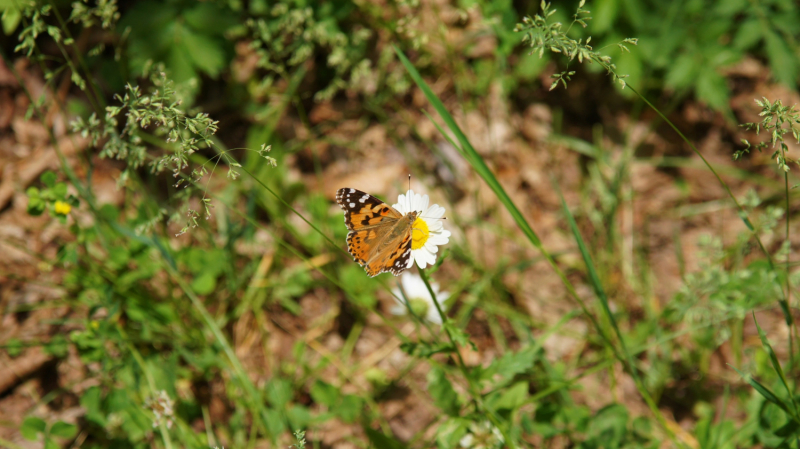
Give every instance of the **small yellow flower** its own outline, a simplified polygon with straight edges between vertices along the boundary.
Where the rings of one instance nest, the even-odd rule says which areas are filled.
[[[71,205],[65,202],[59,200],[55,202],[54,209],[55,213],[61,215],[66,215],[70,213],[71,209]]]

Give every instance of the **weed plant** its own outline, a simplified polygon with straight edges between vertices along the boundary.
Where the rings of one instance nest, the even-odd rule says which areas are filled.
[[[690,140],[640,92],[632,67],[650,64],[679,99],[694,88],[700,100],[725,111],[728,97],[721,74],[688,76],[703,68],[702,58],[683,55],[671,66],[658,62],[689,44],[678,38],[701,31],[715,37],[730,34],[740,16],[744,24],[727,47],[715,38],[694,50],[702,56],[720,50],[715,70],[762,43],[777,79],[792,84],[794,26],[779,16],[794,17],[783,2],[689,2],[683,7],[637,2],[623,15],[620,1],[603,1],[594,23],[583,0],[565,28],[562,13],[546,2],[514,28],[534,58],[553,58],[562,66],[551,78],[550,91],[569,87],[584,61],[603,69],[620,88],[635,95],[678,133],[726,193],[746,228],[727,248],[718,237],[703,238],[698,270],[684,274],[681,288],[663,309],[651,307],[638,317],[611,282],[620,257],[618,212],[629,188],[634,149],[613,160],[601,144],[572,143],[590,157],[591,182],[602,197],[579,209],[569,207],[555,182],[574,262],[553,251],[502,184],[485,155],[477,151],[441,98],[423,78],[441,68],[426,49],[429,38],[412,14],[421,3],[401,2],[382,11],[362,2],[139,2],[122,9],[112,0],[68,4],[1,2],[4,32],[19,39],[14,53],[37,64],[49,93],[65,82],[84,95],[70,129],[90,142],[92,149],[76,171],[50,135],[62,165],[27,190],[29,214],[48,214],[68,225],[73,237],[48,264],[62,270],[72,331],[45,341],[4,341],[10,357],[22,357],[24,347],[39,345],[59,360],[75,350],[90,382],[62,386],[37,400],[44,407],[61,394],[76,394],[84,413],[77,423],[52,418],[33,406],[18,431],[48,447],[329,447],[321,439],[331,428],[355,429],[345,441],[357,447],[524,448],[799,447],[800,417],[796,387],[796,273],[791,257],[791,158],[785,134],[799,141],[797,112],[778,100],[758,100],[763,121],[743,127],[771,136],[754,147],[770,150],[784,179],[783,204],[765,203],[753,192],[740,199]],[[301,153],[275,130],[291,105],[311,132],[318,132],[304,111],[312,102],[370,97],[368,117],[386,119],[381,107],[408,107],[401,98],[413,85],[438,117],[429,119],[503,208],[487,217],[499,227],[501,214],[508,214],[517,230],[503,229],[504,237],[515,236],[555,273],[571,305],[558,322],[542,324],[514,304],[504,275],[530,273],[530,264],[484,263],[457,239],[418,275],[426,290],[414,294],[365,275],[343,250],[346,230],[327,198],[293,181],[283,158]],[[240,84],[227,86],[231,99],[241,102],[253,121],[244,144],[254,150],[224,148],[222,123],[203,110],[205,89],[226,76],[236,53],[252,63]],[[393,372],[355,356],[359,340],[369,339],[377,320],[405,356]],[[403,392],[434,411],[428,426],[410,434],[386,417],[386,403]],[[100,204],[90,182],[98,158],[118,160],[125,205]],[[511,25],[516,14],[510,2],[477,2],[473,8],[493,15],[498,59],[512,60]],[[487,78],[500,71],[510,87],[530,78],[493,61],[459,61],[469,67],[453,85],[464,87],[475,73]],[[29,92],[28,118],[48,124],[48,110],[71,111],[57,96]],[[550,336],[578,336],[583,354],[568,361],[551,358],[545,343]],[[468,323],[482,320],[498,349],[495,359],[476,363],[468,357],[480,349]],[[789,347],[776,346],[754,315],[780,309]],[[654,296],[647,282],[652,266],[627,270],[627,288],[642,305]],[[686,373],[698,373],[685,399],[693,419],[679,422],[668,410]],[[413,334],[379,310],[378,291],[394,295],[414,327]],[[664,51],[630,51],[648,39],[616,36],[627,28],[674,43]],[[583,381],[598,376],[607,394],[591,407],[578,399]],[[722,375],[711,364],[724,344],[734,353]],[[595,50],[588,32],[595,22],[601,39],[616,44]],[[587,224],[606,234],[607,245],[584,237]],[[700,11],[709,4],[713,21],[692,29]],[[659,28],[642,25],[665,7],[669,13]],[[746,344],[747,323],[757,326],[759,347]],[[317,338],[335,328],[339,344],[324,345]],[[325,309],[313,316],[305,307],[322,297]],[[605,48],[617,48],[624,63],[618,65]],[[763,242],[783,224],[781,241]],[[96,44],[72,36],[107,36]],[[18,76],[10,54],[3,52],[4,63]],[[213,177],[217,167],[228,171],[224,180]],[[321,156],[314,154],[315,170],[320,177]],[[733,154],[743,159],[753,144]],[[75,220],[78,209],[92,220]],[[421,371],[424,383],[412,380]]]

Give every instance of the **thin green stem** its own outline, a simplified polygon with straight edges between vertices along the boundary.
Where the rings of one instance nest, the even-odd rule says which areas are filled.
[[[570,296],[576,301],[587,316],[592,322],[597,332],[621,363],[630,367],[631,373],[636,380],[635,368],[631,363],[631,358],[620,353],[595,317],[588,309],[572,284],[547,250],[535,232],[511,199],[481,156],[476,151],[441,101],[431,89],[405,55],[399,48],[395,47],[395,52],[410,75],[448,127],[456,137],[460,145],[456,145],[436,122],[432,120],[434,124],[443,136],[445,136],[470,164],[492,190],[511,215],[519,228],[535,248],[540,251],[567,290]],[[649,393],[643,388],[643,384],[635,381],[639,392],[664,430],[676,444],[683,445],[667,424]]]
[[[767,259],[769,265],[772,270],[776,269],[772,255],[768,252],[759,236],[754,230],[754,228],[747,212],[733,194],[728,185],[722,180],[720,175],[696,147],[678,128],[675,124],[671,121],[657,108],[639,92],[628,84],[625,86],[630,89],[668,124],[702,161],[705,165],[712,173],[736,206],[739,211],[740,217],[751,231],[760,249]],[[785,320],[790,327],[796,326],[791,314],[786,294],[782,285],[780,289],[782,298],[778,300],[784,315]],[[786,198],[788,203],[789,196],[787,192]]]
[[[341,246],[337,244],[326,234],[311,222],[298,212],[286,201],[246,168],[242,165],[241,169],[246,173],[280,202],[288,208],[319,234],[332,246],[344,253],[350,255]]]
[[[242,366],[240,361],[216,322],[214,318],[205,307],[203,303],[169,261],[165,261],[163,265],[168,274],[187,296],[218,344],[226,355],[241,386],[245,391],[246,400],[250,405],[255,415],[260,415],[261,420],[262,430],[268,434],[269,424],[269,418],[263,405],[259,399],[261,396],[258,392]]]
[[[73,45],[75,52],[75,57],[85,73],[86,80],[91,87],[94,98],[93,106],[98,113],[99,114],[103,113],[105,108],[105,101],[83,57],[81,50],[75,45]],[[51,1],[50,3],[55,16],[57,19],[62,30],[68,38],[72,40],[72,42],[76,42],[74,38],[71,34],[67,25],[60,13],[57,6]],[[69,63],[71,70],[76,70],[71,61],[65,54],[65,58]],[[92,100],[91,96],[86,96]],[[60,48],[62,46],[57,42]],[[65,51],[63,48],[62,53]]]
[[[428,278],[427,274],[424,269],[419,269],[420,276],[425,284],[440,317],[446,334],[452,345],[458,361],[458,366],[462,373],[467,383],[472,399],[477,411],[483,411],[492,423],[502,434],[506,444],[513,448],[517,447],[515,442],[511,440],[501,424],[500,420],[496,415],[494,411],[486,408],[483,402],[481,393],[478,387],[474,382],[468,371],[456,341],[447,323],[448,319],[440,305]]]
[[[116,322],[116,328],[128,350],[139,365],[144,375],[153,398],[157,395],[158,390],[152,374],[140,353],[131,342],[132,341],[127,335],[124,329],[119,322]],[[163,419],[158,420],[158,424],[162,439],[166,448],[168,449],[172,449],[172,444],[168,429]]]

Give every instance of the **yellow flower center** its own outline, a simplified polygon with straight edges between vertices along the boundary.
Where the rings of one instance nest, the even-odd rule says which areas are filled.
[[[54,206],[54,210],[56,214],[65,215],[69,214],[71,210],[71,206],[67,203],[62,201],[56,201]]]
[[[424,220],[420,218],[416,218],[416,219],[412,226],[412,250],[416,250],[422,248],[428,239],[430,235],[429,229],[427,224]]]

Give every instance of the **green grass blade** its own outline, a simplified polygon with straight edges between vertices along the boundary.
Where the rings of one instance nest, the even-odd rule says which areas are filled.
[[[539,250],[559,277],[569,293],[581,307],[593,323],[597,330],[617,357],[623,364],[627,363],[603,331],[596,319],[589,311],[571,283],[550,254],[543,246],[537,235],[508,195],[480,155],[479,155],[443,104],[422,78],[419,73],[399,48],[395,46],[395,52],[409,74],[453,134],[460,145],[456,146],[462,153],[464,157],[492,190],[511,215],[516,224],[535,248]],[[677,444],[681,444],[666,424],[656,405],[645,391],[640,389],[643,397],[655,414],[663,428]],[[441,132],[441,128],[437,126]]]
[[[494,192],[509,212],[524,234],[538,249],[542,250],[541,241],[519,211],[486,164],[471,144],[442,103],[422,78],[417,70],[399,49],[395,46],[395,51],[412,78],[416,83],[450,130],[455,136],[460,145],[456,147],[461,150],[463,155]]]
[[[395,47],[396,52],[411,76],[443,119],[451,131],[456,137],[459,144],[454,143],[445,131],[432,119],[433,124],[446,139],[457,148],[494,192],[509,212],[517,225],[535,248],[539,250],[559,277],[569,292],[592,322],[599,334],[621,362],[625,364],[625,360],[619,353],[598,322],[585,305],[550,253],[543,246],[541,241],[520,212],[481,157],[474,149],[445,107],[422,78],[416,69],[399,49]]]
[[[416,69],[399,49],[395,46],[395,50],[411,76],[443,119],[460,144],[455,146],[463,155],[494,192],[512,216],[515,222],[535,248],[541,252],[559,276],[570,294],[578,303],[593,322],[598,331],[620,360],[624,362],[614,346],[603,332],[599,324],[580,298],[569,281],[549,253],[543,246],[539,238],[524,218],[483,160],[477,153],[444,106],[421,77]],[[433,122],[439,131],[449,140],[451,139],[437,123]]]
[[[774,394],[771,390],[754,379],[748,374],[742,372],[734,367],[729,365],[749,384],[768,401],[773,403],[784,411],[794,420],[800,423],[800,418],[791,411],[787,404]]]
[[[794,400],[792,392],[781,365],[772,347],[767,338],[766,334],[759,325],[753,311],[753,318],[757,328],[760,339],[761,339],[762,345],[769,356],[773,367],[774,368],[787,392],[794,410],[794,416],[798,417],[798,410],[796,402]]]
[[[614,316],[610,309],[607,296],[596,270],[591,257],[584,241],[578,229],[577,224],[559,189],[558,192],[560,201],[571,231],[576,241],[586,267],[590,283],[603,308],[603,309],[613,328],[622,348],[622,353],[625,358],[625,363],[641,395],[645,400],[653,413],[661,423],[666,427],[666,422],[660,412],[657,405],[649,393],[645,388],[624,339]]]

